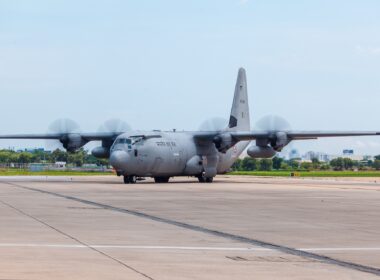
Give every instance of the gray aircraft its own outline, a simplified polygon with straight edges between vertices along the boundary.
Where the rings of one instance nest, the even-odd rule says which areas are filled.
[[[109,158],[109,162],[115,169],[118,176],[123,176],[125,184],[136,183],[136,180],[152,176],[157,183],[168,182],[170,177],[179,176],[192,176],[198,178],[199,182],[212,182],[215,175],[226,173],[246,148],[248,155],[254,158],[271,158],[292,141],[315,139],[323,137],[361,136],[380,135],[380,132],[360,132],[350,131],[346,132],[300,131],[273,129],[258,131],[251,131],[246,78],[245,70],[240,68],[238,74],[230,117],[227,128],[215,131],[180,132],[172,131],[168,132],[154,131],[121,131],[86,133],[67,131],[55,133],[19,135],[1,135],[0,139],[55,139],[61,142],[64,148],[70,151],[75,151],[91,141],[101,141],[101,146],[94,148],[91,153],[97,158]],[[252,140],[257,142],[248,147]]]

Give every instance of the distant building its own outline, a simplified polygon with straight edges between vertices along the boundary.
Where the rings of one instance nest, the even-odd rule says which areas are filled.
[[[38,152],[43,152],[50,153],[50,151],[47,151],[43,148],[27,148],[23,149],[20,149],[16,151],[19,152],[27,152],[31,153]]]
[[[66,166],[66,162],[55,162],[54,165],[55,168],[60,168],[64,169]]]
[[[352,149],[344,149],[343,151],[343,155],[346,156],[353,156],[354,154],[354,150]]]
[[[308,152],[302,156],[302,160],[305,161],[312,161],[312,160],[317,158],[318,157],[318,153],[313,151],[310,151]]]
[[[296,159],[300,159],[301,157],[298,151],[299,150],[293,149],[292,149],[289,154],[289,160]]]
[[[302,161],[313,161],[311,160],[316,159],[321,162],[328,162],[330,160],[330,156],[324,153],[316,152],[312,151],[308,151],[305,155],[302,156]]]
[[[364,161],[368,161],[372,160],[372,161],[376,158],[374,156],[366,155],[364,155],[363,158]]]
[[[373,156],[365,155],[360,155],[348,154],[344,154],[342,155],[329,155],[329,161],[334,160],[332,159],[343,158],[348,158],[354,161],[363,161],[368,162],[369,160],[373,160],[374,157]]]

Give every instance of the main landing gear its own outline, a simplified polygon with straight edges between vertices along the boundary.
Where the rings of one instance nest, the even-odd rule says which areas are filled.
[[[126,184],[135,184],[137,180],[137,177],[133,175],[126,175],[123,177],[125,185]],[[154,177],[155,183],[168,183],[170,178],[171,177],[165,177],[159,176],[161,177]],[[139,180],[142,180],[140,177]]]
[[[128,175],[130,176],[124,176],[124,183],[127,184],[135,184],[137,180],[136,176],[132,175]]]
[[[124,183],[127,184],[135,184],[137,180],[137,177],[133,175],[125,175],[124,177],[123,175]],[[204,173],[198,176],[197,177],[199,182],[202,183],[212,183],[214,178],[215,177],[206,177]],[[156,183],[168,183],[170,178],[171,177],[158,176],[160,177],[154,177],[155,184]],[[141,178],[138,179],[141,180]]]

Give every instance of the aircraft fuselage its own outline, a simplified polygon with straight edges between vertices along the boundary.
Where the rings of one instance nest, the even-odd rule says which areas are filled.
[[[191,176],[199,176],[203,171],[206,163],[208,159],[207,155],[213,157],[217,157],[216,167],[219,174],[224,173],[228,170],[243,151],[249,143],[245,141],[240,142],[233,147],[224,154],[218,152],[213,145],[204,147],[195,143],[193,134],[189,132],[154,132],[142,132],[124,133],[117,138],[111,148],[110,161],[111,165],[115,168],[119,175],[132,175],[140,177],[152,177]]]

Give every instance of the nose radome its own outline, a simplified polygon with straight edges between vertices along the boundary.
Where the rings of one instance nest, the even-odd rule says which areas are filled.
[[[118,150],[117,151],[113,151],[110,156],[110,164],[116,169],[124,169],[129,159],[129,155],[124,151]]]

